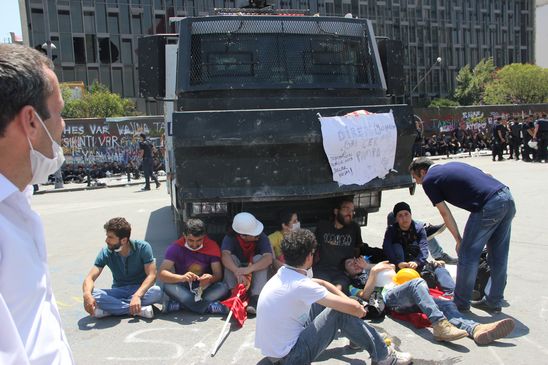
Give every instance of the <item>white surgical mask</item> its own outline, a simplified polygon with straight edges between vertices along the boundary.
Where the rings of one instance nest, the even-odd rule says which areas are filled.
[[[54,173],[61,167],[65,160],[62,148],[58,143],[54,141],[40,116],[35,112],[36,116],[44,128],[52,143],[53,158],[49,158],[33,148],[32,144],[29,139],[28,139],[31,150],[30,155],[32,174],[32,178],[30,184],[38,184],[46,182],[48,178],[48,176]]]
[[[313,272],[312,268],[310,268],[306,270],[306,276],[311,279],[313,278]]]
[[[295,224],[294,222],[291,229],[293,231],[295,231],[301,228],[300,223],[298,220]]]
[[[188,249],[192,251],[196,251],[200,250],[203,246],[203,244],[196,248],[193,248],[189,246],[187,242],[185,242],[185,247]]]

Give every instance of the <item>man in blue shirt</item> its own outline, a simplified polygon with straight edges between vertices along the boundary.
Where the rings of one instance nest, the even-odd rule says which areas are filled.
[[[508,187],[479,169],[464,163],[450,162],[443,165],[434,165],[430,159],[421,157],[413,161],[408,168],[418,184],[422,184],[425,192],[431,201],[438,209],[446,225],[456,241],[456,250],[458,255],[457,276],[454,299],[460,310],[468,310],[470,305],[490,311],[500,312],[506,283],[508,255],[512,220],[516,212],[514,201]],[[469,303],[477,274],[480,254],[486,245],[488,252],[488,260],[491,270],[492,285],[489,294],[477,302]],[[451,212],[446,202],[471,212],[462,238]]]
[[[107,246],[100,251],[95,261],[94,267],[89,272],[83,283],[83,289],[84,309],[91,315],[97,318],[113,315],[136,315],[147,318],[154,318],[152,304],[161,302],[162,292],[158,286],[154,285],[156,278],[156,266],[151,246],[148,242],[139,240],[130,240],[131,226],[124,218],[118,217],[109,220],[104,226],[106,233],[106,241]],[[111,289],[94,289],[94,283],[106,265],[110,268],[113,276],[113,284]]]

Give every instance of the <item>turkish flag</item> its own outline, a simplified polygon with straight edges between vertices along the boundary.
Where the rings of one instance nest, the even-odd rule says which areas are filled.
[[[241,328],[247,318],[246,308],[248,304],[247,291],[246,287],[240,283],[232,289],[232,293],[231,297],[221,302],[221,304],[226,305],[233,314]]]

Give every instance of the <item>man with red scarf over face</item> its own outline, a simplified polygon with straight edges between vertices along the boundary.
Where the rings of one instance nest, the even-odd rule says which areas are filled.
[[[263,231],[264,227],[262,223],[255,218],[252,214],[245,212],[235,215],[232,226],[234,234],[229,234],[224,237],[221,247],[222,255],[222,262],[224,266],[224,280],[231,289],[239,283],[247,284],[248,279],[251,274],[251,292],[249,302],[247,309],[248,314],[252,315],[256,314],[256,308],[258,297],[268,278],[268,269],[272,263],[273,259],[272,249],[268,238]]]
[[[166,294],[163,304],[163,312],[169,312],[181,309],[181,307],[200,314],[219,314],[223,315],[228,313],[228,309],[218,301],[229,295],[229,289],[222,280],[221,252],[216,242],[208,238],[204,222],[199,219],[189,219],[185,224],[182,237],[173,243],[167,248],[164,260],[160,268],[159,278],[165,283],[164,290]]]

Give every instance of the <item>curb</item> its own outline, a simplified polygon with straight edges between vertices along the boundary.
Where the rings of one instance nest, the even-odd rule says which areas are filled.
[[[74,192],[78,191],[91,190],[110,188],[117,188],[129,186],[139,185],[143,185],[145,181],[137,181],[133,182],[130,182],[122,184],[115,184],[109,185],[107,184],[103,186],[87,186],[73,187],[57,189],[39,190],[32,195],[39,195],[51,193]],[[165,183],[166,180],[158,180]]]

